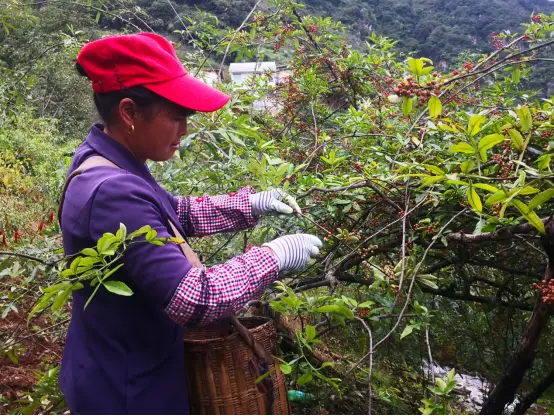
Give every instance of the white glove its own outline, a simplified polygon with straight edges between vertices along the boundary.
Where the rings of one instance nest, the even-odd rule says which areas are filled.
[[[278,259],[280,271],[288,270],[293,271],[299,271],[305,268],[311,256],[316,256],[319,252],[319,248],[323,245],[320,239],[314,235],[306,234],[293,234],[280,237],[268,243],[263,244],[262,247],[266,247],[270,248]]]
[[[252,208],[252,214],[255,216],[266,214],[291,214],[295,212],[301,213],[301,210],[295,199],[282,190],[278,189],[274,189],[254,194],[250,194],[250,200]]]

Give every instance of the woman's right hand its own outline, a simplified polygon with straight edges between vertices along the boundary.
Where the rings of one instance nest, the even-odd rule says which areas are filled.
[[[306,234],[294,234],[280,237],[268,243],[263,244],[262,246],[270,249],[278,260],[280,271],[299,271],[305,268],[310,258],[319,254],[319,248],[323,245],[320,239],[314,235]]]

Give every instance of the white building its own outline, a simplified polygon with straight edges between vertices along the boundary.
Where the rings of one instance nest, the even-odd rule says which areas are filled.
[[[229,70],[232,81],[238,86],[242,85],[250,76],[255,75],[267,74],[268,73],[272,74],[272,78],[269,83],[274,86],[277,81],[277,67],[275,62],[248,62],[246,63],[230,63]]]

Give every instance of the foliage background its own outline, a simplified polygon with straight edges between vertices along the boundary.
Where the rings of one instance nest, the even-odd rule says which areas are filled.
[[[288,189],[304,205],[305,217],[264,219],[254,231],[194,241],[210,265],[241,253],[248,244],[258,244],[285,233],[307,231],[326,238],[320,259],[301,275],[284,277],[264,299],[245,312],[277,314],[284,370],[292,387],[316,394],[317,402],[294,405],[297,413],[381,413],[456,413],[469,411],[455,398],[466,395],[446,376],[436,381],[425,364],[431,360],[490,381],[482,410],[499,413],[515,398],[506,381],[515,379],[521,412],[540,399],[533,412],[551,412],[552,382],[549,246],[544,247],[540,236],[552,234],[546,222],[552,212],[552,175],[550,167],[554,130],[552,104],[548,91],[552,18],[549,2],[308,2],[305,6],[289,1],[211,1],[175,3],[116,0],[84,3],[54,1],[28,6],[11,0],[0,5],[0,70],[2,74],[0,85],[0,191],[1,195],[0,330],[2,412],[61,413],[66,407],[57,386],[57,374],[69,312],[70,291],[48,292],[61,278],[60,236],[54,213],[70,157],[96,117],[87,83],[73,71],[76,53],[84,42],[109,34],[153,30],[176,40],[179,55],[193,73],[202,65],[217,70],[231,61],[275,59],[293,72],[289,80],[273,88],[263,76],[253,79],[247,90],[235,91],[228,81],[220,86],[234,96],[231,104],[215,114],[194,116],[190,134],[174,159],[150,166],[156,177],[172,192],[185,195],[228,193],[250,183],[260,190],[278,186]],[[46,293],[57,293],[55,297],[27,323],[28,314]],[[277,110],[253,111],[252,103],[269,98],[278,104]],[[531,11],[546,13],[530,20]]]

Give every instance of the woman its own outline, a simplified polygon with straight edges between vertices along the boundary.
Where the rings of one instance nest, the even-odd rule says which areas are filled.
[[[187,135],[187,118],[193,111],[210,112],[226,104],[230,97],[195,79],[185,71],[170,43],[156,34],[138,34],[105,38],[85,45],[77,59],[78,70],[92,81],[95,103],[104,124],[95,124],[84,142],[77,150],[69,170],[69,175],[93,156],[105,158],[111,166],[92,167],[72,178],[67,187],[60,218],[66,256],[93,245],[106,232],[115,232],[123,222],[130,232],[148,224],[162,237],[173,237],[171,222],[183,236],[196,236],[249,228],[256,224],[259,216],[277,211],[291,213],[292,209],[281,201],[282,193],[276,190],[256,194],[248,186],[231,195],[197,198],[175,197],[158,185],[145,165],[146,160],[167,161],[179,147],[182,136]],[[72,414],[187,414],[188,407],[183,338],[184,328],[204,325],[226,316],[249,300],[258,297],[277,277],[279,271],[302,269],[322,244],[316,236],[297,234],[282,237],[209,269],[193,266],[176,245],[133,244],[125,251],[123,268],[112,278],[125,282],[134,292],[131,297],[118,296],[101,289],[85,311],[83,307],[92,290],[86,287],[74,293],[72,317],[67,336],[61,371],[60,382]]]

